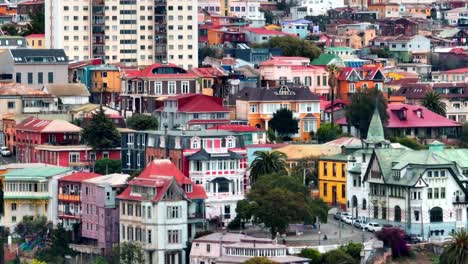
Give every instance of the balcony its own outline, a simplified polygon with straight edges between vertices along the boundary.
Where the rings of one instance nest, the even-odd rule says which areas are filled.
[[[453,204],[468,204],[468,196],[460,195],[453,197]]]
[[[59,194],[58,197],[59,200],[63,201],[80,202],[80,195],[72,194]]]
[[[81,218],[81,214],[80,212],[72,211],[60,211],[59,209],[58,214],[59,218],[77,219],[79,219]]]
[[[192,220],[197,219],[202,219],[204,218],[203,213],[199,212],[195,213],[189,213],[188,218]]]

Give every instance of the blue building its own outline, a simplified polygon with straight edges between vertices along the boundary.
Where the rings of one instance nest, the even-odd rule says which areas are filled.
[[[310,31],[309,26],[310,28],[311,22],[311,21],[304,19],[295,19],[297,20],[283,21],[281,23],[281,28],[282,32],[297,36],[298,37],[302,39],[306,38],[309,35]]]

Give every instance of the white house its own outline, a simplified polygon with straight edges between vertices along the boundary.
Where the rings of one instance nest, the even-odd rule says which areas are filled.
[[[268,42],[271,38],[275,37],[288,36],[289,34],[279,31],[262,28],[257,28],[249,27],[247,28],[243,28],[243,30],[246,36],[246,41],[252,43],[261,43]]]
[[[448,23],[449,25],[456,26],[458,25],[460,21],[458,20],[468,20],[468,8],[464,7],[459,7],[445,12],[445,19]]]
[[[251,27],[263,27],[265,24],[265,20],[264,13],[260,11],[261,9],[259,0],[231,0],[229,3],[230,15],[246,19]]]
[[[291,11],[293,19],[303,18],[306,16],[312,16],[327,15],[327,11],[331,9],[345,7],[344,0],[301,0],[298,6],[292,7]]]
[[[252,257],[263,256],[276,263],[285,263],[304,264],[309,263],[310,260],[305,258],[289,255],[287,254],[288,250],[287,246],[279,244],[275,241],[270,239],[253,237],[242,234],[232,233],[215,233],[195,239],[192,243],[190,254],[190,264],[199,264],[218,263],[222,264],[239,263],[243,263]]]
[[[185,252],[186,244],[195,233],[196,224],[199,218],[203,219],[202,212],[199,207],[206,197],[203,187],[193,184],[191,180],[183,175],[170,160],[153,160],[140,175],[129,182],[129,186],[118,196],[120,211],[120,241],[131,241],[141,244],[145,252],[145,264],[185,264]]]
[[[59,98],[59,107],[62,107],[62,110],[68,110],[78,106],[84,105],[89,103],[89,98],[90,94],[88,90],[84,84],[78,83],[66,83],[62,84],[47,84],[42,87],[42,91],[53,95]]]
[[[430,41],[431,40],[421,35],[409,36],[398,35],[400,36],[383,36],[377,37],[371,40],[371,45],[379,47],[386,47],[392,52],[411,52],[415,53],[420,52],[430,52]]]

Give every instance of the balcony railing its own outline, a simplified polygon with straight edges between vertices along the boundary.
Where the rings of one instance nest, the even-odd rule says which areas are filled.
[[[74,218],[79,219],[81,217],[81,213],[77,212],[65,211],[58,211],[58,216],[62,218]]]
[[[73,201],[78,202],[80,201],[80,195],[70,194],[59,194],[58,197],[59,200]]]
[[[203,218],[203,213],[199,212],[195,213],[189,213],[188,218],[191,219],[203,219],[204,217]]]
[[[468,204],[468,196],[461,195],[453,197],[453,203],[456,204]]]

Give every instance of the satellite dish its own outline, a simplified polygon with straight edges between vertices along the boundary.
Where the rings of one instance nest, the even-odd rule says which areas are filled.
[[[240,80],[238,79],[230,79],[229,82],[231,85],[239,85],[240,84]]]

